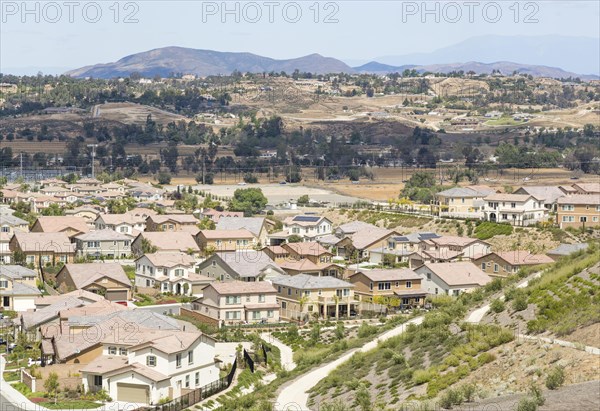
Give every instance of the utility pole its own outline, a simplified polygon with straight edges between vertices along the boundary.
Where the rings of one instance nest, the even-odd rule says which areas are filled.
[[[20,177],[23,178],[23,156],[21,151],[20,154]]]
[[[98,144],[88,144],[87,147],[91,147],[92,149],[92,179],[96,178],[95,177],[95,159],[96,149],[98,146]]]

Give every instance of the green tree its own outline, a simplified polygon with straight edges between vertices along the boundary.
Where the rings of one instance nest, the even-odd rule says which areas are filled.
[[[260,188],[247,188],[245,189],[237,189],[234,193],[233,197],[229,204],[229,209],[232,211],[242,211],[247,214],[255,214],[264,209],[268,201]]]
[[[57,373],[53,372],[51,372],[44,383],[44,387],[48,394],[54,397],[55,404],[56,404],[59,390],[59,381]]]
[[[371,396],[368,390],[364,384],[361,384],[357,391],[356,391],[354,404],[362,411],[372,411],[372,405]]]
[[[305,195],[300,196],[297,200],[297,204],[300,205],[305,205],[309,203],[309,196],[305,194]]]
[[[43,209],[41,214],[44,216],[65,216],[64,209],[56,203],[51,203],[47,208]]]
[[[295,234],[288,237],[287,242],[290,243],[297,243],[302,242],[302,236],[301,238],[300,236]]]
[[[157,177],[159,184],[163,185],[167,185],[170,184],[172,178],[170,174],[165,172],[160,172]]]

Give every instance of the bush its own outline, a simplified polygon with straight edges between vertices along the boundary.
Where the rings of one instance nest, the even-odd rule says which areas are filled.
[[[522,311],[526,309],[527,309],[528,305],[526,297],[522,294],[520,294],[514,298],[512,305],[512,308],[516,311]]]
[[[258,183],[258,179],[254,174],[248,173],[246,174],[245,174],[243,178],[244,182],[250,184],[254,184]]]
[[[496,299],[492,301],[490,305],[491,310],[495,313],[499,313],[504,311],[505,310],[505,306],[504,301],[503,301],[500,299]]]
[[[538,406],[535,399],[527,397],[525,397],[520,400],[517,406],[517,411],[536,411],[538,407]]]
[[[553,390],[558,388],[563,385],[565,379],[564,370],[562,366],[557,366],[552,369],[548,375],[545,384],[548,389]]]
[[[165,172],[162,172],[158,174],[157,179],[160,185],[166,185],[170,184],[171,180],[171,176],[170,174]]]
[[[373,326],[370,325],[365,322],[363,322],[358,329],[358,337],[360,338],[364,338],[374,334],[377,333],[377,327]]]
[[[474,401],[474,399],[476,391],[476,386],[473,384],[466,384],[461,387],[462,396],[465,402],[470,402]]]
[[[462,393],[457,390],[452,389],[448,389],[440,398],[439,404],[442,408],[447,409],[451,409],[453,405],[459,405],[463,402]]]

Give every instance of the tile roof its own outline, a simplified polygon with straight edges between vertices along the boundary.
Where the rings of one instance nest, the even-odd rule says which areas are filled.
[[[164,214],[162,215],[158,214],[149,216],[147,221],[151,221],[157,224],[161,224],[169,221],[173,221],[182,224],[196,224],[200,221],[192,214]]]
[[[446,236],[441,236],[437,238],[432,238],[428,240],[433,243],[442,246],[457,246],[464,247],[475,242],[482,242],[484,241],[474,238],[455,236],[448,236],[444,235]]]
[[[557,202],[560,206],[562,204],[583,205],[590,205],[594,206],[600,205],[600,195],[596,194],[575,194],[571,195],[566,195],[558,199]]]
[[[126,224],[133,225],[143,223],[146,221],[146,217],[140,215],[136,215],[128,213],[122,214],[100,214],[97,219],[101,219],[105,224],[110,225],[116,225],[125,223]]]
[[[59,277],[63,272],[67,272],[72,280],[76,288],[80,289],[98,281],[102,278],[106,277],[122,284],[127,287],[131,287],[131,282],[125,273],[120,263],[82,263],[80,264],[65,264],[56,276]]]
[[[583,191],[587,192],[588,193],[600,193],[600,182],[595,182],[593,183],[579,183],[573,184],[573,187],[577,188],[578,187]]]
[[[495,193],[497,194],[492,194],[483,198],[487,201],[494,201],[517,202],[525,202],[531,197],[536,198],[534,199],[541,200],[530,194],[517,194]]]
[[[70,228],[80,232],[85,233],[89,231],[89,226],[84,218],[76,216],[41,216],[35,221],[34,226],[39,226],[42,231],[47,233],[54,232],[60,232]]]
[[[265,269],[270,267],[278,273],[283,274],[284,272],[267,254],[261,251],[251,250],[241,250],[243,251],[222,252],[218,252],[212,257],[220,259],[241,277],[247,278],[259,276]]]
[[[15,232],[14,237],[22,251],[27,252],[53,251],[57,253],[71,253],[75,252],[75,244],[71,243],[66,233],[62,232]]]
[[[546,255],[540,254],[538,255],[532,254],[528,251],[522,250],[514,250],[516,251],[501,252],[491,253],[497,255],[505,261],[512,265],[532,265],[552,263],[555,261]]]
[[[315,226],[321,223],[326,217],[314,215],[297,215],[288,217],[283,221],[284,225],[289,225],[310,226]]]
[[[287,243],[282,246],[284,249],[288,248],[302,256],[319,256],[325,254],[332,254],[317,242],[299,242],[297,243]]]
[[[27,225],[30,224],[26,221],[13,215],[4,214],[0,214],[0,225],[18,226],[19,225]]]
[[[352,244],[356,249],[361,250],[376,242],[396,233],[392,230],[387,229],[378,227],[374,227],[372,228],[362,229],[358,231],[351,235]]]
[[[354,274],[351,277],[357,274],[361,273],[369,279],[373,281],[386,281],[415,280],[419,280],[422,278],[412,270],[407,268],[402,269],[385,269],[363,270],[358,271]]]
[[[194,265],[196,261],[194,257],[182,252],[156,252],[158,253],[146,254],[142,257],[138,258],[136,261],[141,258],[145,257],[156,267],[166,267],[185,266],[189,267]]]
[[[482,286],[490,282],[491,278],[474,264],[469,262],[456,262],[450,263],[447,262],[443,263],[428,263],[416,269],[415,272],[421,274],[428,269],[434,273],[443,281],[450,286],[459,286],[463,285],[474,286],[472,285]]]
[[[276,290],[270,282],[266,281],[245,282],[243,281],[229,281],[225,282],[214,282],[208,286],[214,288],[220,295],[243,294],[276,293]]]
[[[256,238],[254,234],[248,230],[244,229],[229,230],[221,229],[217,229],[215,230],[200,230],[200,233],[207,239],[233,239],[240,238],[249,239]]]
[[[285,286],[294,288],[307,290],[314,289],[327,289],[350,288],[354,288],[353,284],[347,282],[331,276],[313,276],[305,274],[300,274],[292,276],[283,276],[277,277],[272,280],[272,283],[277,286]]]
[[[352,221],[341,225],[335,230],[338,231],[338,230],[346,234],[351,234],[356,232],[360,230],[364,230],[374,228],[378,227],[377,226],[364,222],[360,221],[356,220],[358,221]]]
[[[12,289],[8,290],[2,290],[2,295],[25,296],[38,296],[42,294],[38,288],[16,281],[12,282]]]
[[[108,229],[94,230],[87,233],[81,234],[74,237],[77,239],[83,241],[124,241],[133,239],[131,236],[123,233],[118,232],[114,230],[106,228]]]
[[[37,272],[28,268],[18,265],[0,265],[0,275],[4,275],[10,278],[15,279],[20,279],[24,277],[32,277],[37,278]]]
[[[533,196],[538,199],[543,199],[547,203],[554,203],[560,197],[564,196],[566,194],[557,186],[523,186],[516,190],[515,193],[518,193],[522,191]]]
[[[436,195],[447,197],[484,197],[491,194],[497,191],[487,186],[469,186],[467,187],[454,187],[437,193]]]
[[[334,266],[337,268],[342,268],[336,264],[330,263],[314,263],[308,259],[301,259],[299,260],[287,260],[283,262],[279,263],[279,265],[283,270],[302,271],[320,271],[328,268],[329,267]]]
[[[186,252],[189,248],[195,252],[199,252],[200,250],[192,234],[186,231],[177,231],[175,232],[170,232],[166,233],[162,232],[143,232],[140,234],[141,238],[147,239],[151,244],[155,246],[160,250],[171,251],[176,250]]]

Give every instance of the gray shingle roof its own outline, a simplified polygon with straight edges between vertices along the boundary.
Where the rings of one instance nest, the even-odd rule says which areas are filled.
[[[325,289],[348,288],[354,288],[353,284],[347,282],[334,277],[328,276],[318,277],[305,274],[299,274],[294,276],[283,276],[277,277],[272,280],[272,283],[277,286],[281,285],[298,289]]]
[[[0,265],[0,275],[5,275],[13,279],[20,279],[24,277],[36,277],[37,273],[35,271],[25,267],[17,265]]]
[[[220,258],[224,262],[241,277],[258,277],[264,269],[270,266],[278,272],[283,274],[283,270],[265,253],[261,251],[249,250],[242,250],[244,251],[228,252],[220,252],[215,254],[216,258]]]
[[[265,217],[221,217],[218,221],[216,226],[216,230],[234,230],[245,229],[249,231],[256,236],[259,236],[261,230],[263,226],[265,221]]]
[[[29,296],[37,296],[41,295],[41,291],[33,286],[19,282],[13,282],[12,290],[3,290],[1,295],[8,295]]]
[[[12,215],[4,214],[0,214],[0,224],[5,225],[3,224],[7,224],[11,226],[24,225],[28,225],[28,222],[22,219]]]

